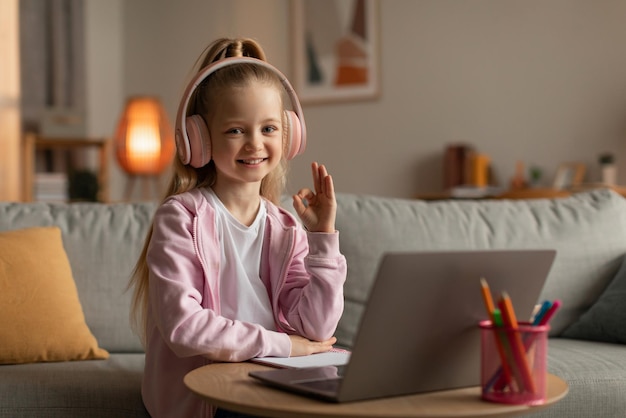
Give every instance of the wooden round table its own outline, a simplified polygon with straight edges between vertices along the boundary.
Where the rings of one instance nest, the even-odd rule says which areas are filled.
[[[258,416],[291,418],[296,417],[322,417],[326,418],[367,417],[389,418],[408,417],[509,417],[535,411],[548,406],[562,399],[568,392],[568,384],[559,377],[549,374],[547,380],[547,400],[544,405],[534,406],[498,404],[481,400],[479,386],[474,387],[346,403],[330,403],[290,393],[267,386],[248,376],[248,371],[270,369],[266,366],[247,362],[245,363],[217,363],[205,366],[192,371],[186,375],[184,381],[188,388],[214,405],[221,408]]]

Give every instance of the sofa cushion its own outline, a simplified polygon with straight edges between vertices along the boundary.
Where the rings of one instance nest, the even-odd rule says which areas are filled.
[[[568,383],[569,391],[565,399],[530,416],[539,418],[588,417],[617,418],[624,418],[626,409],[626,374],[624,370],[623,361],[625,353],[624,346],[615,344],[560,338],[550,338],[548,344],[548,372],[560,377]]]
[[[126,418],[150,418],[141,399],[141,383],[144,365],[144,355],[139,352],[129,354],[112,354],[107,360],[88,362],[39,363],[2,366],[0,372],[0,416],[14,418],[29,417],[63,418],[72,417],[109,418],[121,417]]]
[[[5,232],[0,233],[0,305],[3,311],[0,320],[0,363],[7,364],[37,362],[95,359],[108,358],[108,353],[100,348],[86,324],[69,263],[64,249],[60,229],[55,227],[44,227]]]
[[[564,337],[606,342],[626,344],[626,257],[624,257],[620,269],[607,288],[589,310],[582,315],[579,320],[569,326],[563,333]]]
[[[141,341],[131,330],[129,317],[131,294],[127,289],[128,281],[141,250],[157,203],[151,202],[105,204],[93,203],[22,203],[0,202],[0,231],[37,226],[58,226],[62,231],[65,250],[69,259],[87,324],[102,348],[112,352],[143,352]]]
[[[626,199],[608,190],[598,190],[562,199],[453,201],[425,201],[339,194],[336,226],[340,233],[341,252],[347,257],[348,276],[344,289],[346,302],[345,309],[336,334],[341,345],[351,345],[382,254],[387,251],[411,251],[544,248],[557,250],[556,258],[539,299],[560,299],[564,304],[551,323],[551,335],[558,335],[570,324],[579,318],[598,298],[618,269],[626,246]],[[289,202],[285,201],[285,207],[290,208]]]

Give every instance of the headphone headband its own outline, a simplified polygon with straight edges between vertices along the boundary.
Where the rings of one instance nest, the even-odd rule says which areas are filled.
[[[289,158],[303,153],[306,146],[306,128],[302,109],[298,98],[293,88],[288,80],[282,72],[267,62],[262,60],[250,57],[228,57],[217,61],[205,67],[190,81],[185,90],[178,108],[176,119],[175,131],[175,135],[179,156],[184,164],[190,164],[193,151],[188,131],[188,119],[187,112],[191,97],[198,86],[210,75],[220,69],[228,66],[246,63],[260,66],[268,69],[275,73],[279,78],[290,99],[294,113],[299,121],[300,127],[300,140],[297,149],[293,150],[292,155],[286,156]]]

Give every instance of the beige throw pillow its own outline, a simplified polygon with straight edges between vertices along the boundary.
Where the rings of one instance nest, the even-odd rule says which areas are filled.
[[[61,230],[57,227],[38,227],[0,233],[0,364],[8,364],[96,359],[108,359],[109,353],[100,347],[86,324],[70,265],[63,246]]]

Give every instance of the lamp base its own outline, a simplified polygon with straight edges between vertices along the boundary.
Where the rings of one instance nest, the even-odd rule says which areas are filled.
[[[151,175],[129,175],[127,181],[124,196],[124,200],[128,201],[131,200],[132,193],[136,183],[139,178],[141,181],[141,196],[142,200],[155,200],[160,198],[161,189],[159,176]],[[150,183],[152,183],[152,187],[150,187]],[[153,194],[150,191],[152,188]]]

